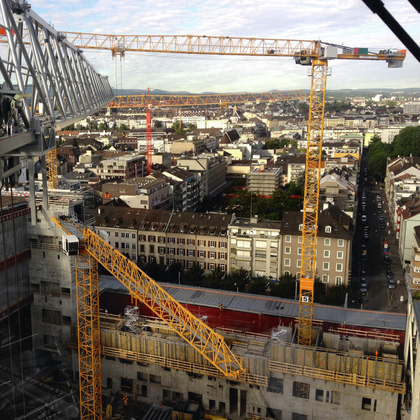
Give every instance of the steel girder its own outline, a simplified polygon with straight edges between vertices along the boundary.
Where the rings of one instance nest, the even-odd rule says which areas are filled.
[[[31,6],[24,0],[0,0],[2,23],[0,30],[7,39],[7,44],[2,45],[0,52],[0,71],[3,82],[0,89],[0,156],[42,156],[47,151],[55,147],[55,131],[87,117],[100,109],[115,98],[107,78],[97,73],[83,55],[81,50],[71,44],[58,32],[31,10]],[[38,39],[42,33],[42,44]]]

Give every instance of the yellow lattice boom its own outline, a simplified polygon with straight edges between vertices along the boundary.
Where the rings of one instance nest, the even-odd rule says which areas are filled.
[[[243,103],[252,102],[271,102],[284,101],[305,100],[309,99],[309,95],[300,90],[296,91],[287,91],[283,92],[279,91],[256,93],[228,94],[194,95],[138,95],[116,96],[115,101],[109,105],[115,108],[144,107],[150,106],[155,107],[198,106]]]
[[[152,279],[127,258],[108,244],[92,231],[84,228],[83,235],[83,244],[87,252],[100,263],[127,288],[132,296],[140,300],[148,307],[162,320],[190,344],[204,357],[227,377],[237,377],[243,370],[242,359],[232,353],[222,337],[201,321],[174,299]]]
[[[307,147],[306,162],[305,185],[302,238],[301,275],[300,279],[298,343],[304,345],[311,345],[312,337],[313,302],[314,286],[316,266],[316,248],[318,224],[319,196],[319,188],[322,152],[323,124],[327,70],[327,60],[314,60],[312,64],[310,109],[309,115]]]
[[[57,149],[55,148],[46,153],[46,167],[48,184],[48,188],[51,189],[56,189],[59,187],[58,176],[58,168],[57,153]]]

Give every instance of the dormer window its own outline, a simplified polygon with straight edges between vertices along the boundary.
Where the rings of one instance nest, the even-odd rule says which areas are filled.
[[[331,226],[326,226],[325,229],[326,234],[327,233],[331,233]]]
[[[302,231],[303,229],[303,224],[300,224],[299,227],[299,231]]]

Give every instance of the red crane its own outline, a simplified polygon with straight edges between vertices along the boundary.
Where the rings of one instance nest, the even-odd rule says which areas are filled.
[[[152,171],[152,127],[151,122],[152,124],[151,112],[150,103],[151,105],[150,94],[150,90],[148,87],[147,98],[146,123],[146,145],[147,149],[146,153],[147,165],[147,175],[150,175]]]

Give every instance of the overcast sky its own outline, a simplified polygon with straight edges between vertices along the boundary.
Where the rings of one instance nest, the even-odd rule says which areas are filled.
[[[315,40],[355,47],[406,49],[377,15],[373,14],[361,0],[270,0],[134,0],[130,2],[118,0],[31,0],[32,9],[58,30],[105,34],[140,35],[204,35]],[[119,76],[122,69],[122,87],[135,89],[156,88],[172,91],[188,91],[192,93],[213,92],[223,93],[234,92],[259,92],[271,90],[310,89],[310,79],[307,75],[308,68],[296,65],[292,58],[240,57],[145,53],[127,53],[123,63],[112,61],[110,51],[86,51],[85,55],[100,73],[108,75],[112,86],[120,88],[120,77],[116,78],[116,65]],[[388,69],[386,62],[369,62],[338,60],[329,60],[332,73],[327,82],[327,88],[333,89],[364,88],[399,88],[420,87],[420,64],[409,53],[402,69]],[[383,0],[385,6],[416,42],[420,44],[420,16],[407,0]]]

